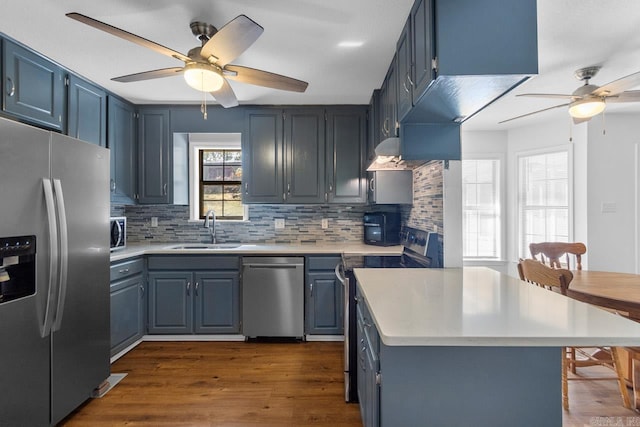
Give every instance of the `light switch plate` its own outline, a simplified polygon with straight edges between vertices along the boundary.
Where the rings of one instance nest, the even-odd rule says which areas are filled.
[[[323,218],[321,221],[321,227],[322,229],[326,229],[330,226],[328,224],[328,220],[327,218]]]
[[[285,219],[281,218],[277,219],[275,219],[275,229],[284,229],[285,227]]]
[[[151,227],[158,227],[158,217],[151,217]]]

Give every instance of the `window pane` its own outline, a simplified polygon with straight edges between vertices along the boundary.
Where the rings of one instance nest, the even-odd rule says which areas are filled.
[[[241,186],[239,185],[225,185],[224,188],[224,194],[223,196],[224,200],[232,200],[241,201]]]
[[[200,211],[203,217],[205,213],[210,210],[214,210],[216,214],[217,218],[219,218],[223,217],[222,201],[206,201],[202,202],[203,209]]]
[[[224,152],[217,150],[204,150],[202,153],[203,163],[204,165],[213,164],[222,164],[224,159]]]
[[[241,151],[237,150],[238,151],[233,151],[229,150],[224,152],[224,159],[225,163],[236,163],[240,164],[242,160],[242,155]]]
[[[519,166],[519,177],[520,187],[518,196],[521,223],[520,228],[520,257],[530,257],[529,244],[534,242],[551,241],[569,241],[569,178],[568,151],[531,156],[520,157]]]
[[[202,181],[223,181],[223,166],[203,166],[203,172]]]
[[[242,179],[242,166],[240,165],[225,165],[224,168],[224,180],[229,181],[241,181]]]
[[[203,192],[202,196],[205,201],[218,200],[222,200],[222,194],[223,186],[215,185],[203,185]]]
[[[496,258],[500,256],[500,198],[499,191],[500,186],[499,167],[499,160],[493,159],[478,159],[476,160],[466,160],[462,161],[463,197],[463,257],[469,258],[473,257]]]
[[[244,210],[241,201],[226,201],[224,205],[224,215],[227,217],[237,217],[241,219],[243,216]]]

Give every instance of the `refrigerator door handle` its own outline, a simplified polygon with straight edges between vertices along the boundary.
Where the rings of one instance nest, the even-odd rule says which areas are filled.
[[[44,192],[49,234],[49,265],[48,288],[48,293],[45,311],[44,320],[40,332],[41,338],[50,335],[53,321],[53,300],[55,296],[56,285],[55,280],[58,276],[58,234],[56,222],[54,198],[52,185],[50,179],[42,178]]]
[[[65,206],[61,181],[58,179],[54,179],[54,191],[56,199],[56,203],[58,218],[58,223],[60,231],[59,241],[60,245],[59,270],[59,292],[54,324],[53,325],[53,331],[58,331],[61,327],[66,297],[68,265],[68,233]]]

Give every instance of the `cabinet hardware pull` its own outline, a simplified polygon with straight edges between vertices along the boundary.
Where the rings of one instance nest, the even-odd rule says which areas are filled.
[[[120,275],[121,274],[125,274],[129,272],[129,269],[128,268],[124,268],[126,269],[119,270]]]
[[[191,283],[189,282],[187,282],[186,288],[187,292],[187,296],[190,296],[190,291]]]
[[[199,288],[199,282],[195,282],[195,295],[198,296],[199,294],[198,290]]]
[[[372,192],[375,191],[374,184],[374,178],[371,178],[369,187]]]
[[[142,285],[139,286],[141,292],[141,296],[144,297],[145,293],[144,286]]]
[[[163,185],[163,195],[167,195],[167,183],[166,183],[164,184]]]
[[[287,194],[290,194],[290,183],[287,183]]]
[[[381,376],[380,372],[376,372],[375,379],[375,383],[376,385],[380,385],[381,383]]]
[[[245,183],[245,194],[249,195],[247,194],[249,194],[248,191],[248,183]]]
[[[384,135],[389,136],[390,131],[389,124],[390,121],[389,118],[385,118],[383,122],[382,130]]]
[[[313,297],[313,283],[314,282],[310,283],[310,297]]]
[[[412,80],[410,76],[410,72],[407,72],[406,76],[407,80],[412,87],[414,86],[414,82]]]
[[[15,86],[11,78],[9,77],[7,77],[7,83],[11,85],[10,86],[6,86],[8,94],[7,92],[7,95],[8,97],[12,97],[15,93]]]
[[[368,329],[369,328],[373,325],[367,321],[369,320],[367,320],[365,318],[364,323],[364,327]]]
[[[111,192],[115,192],[116,188],[116,183],[114,179],[111,179],[110,182],[110,190]]]
[[[328,200],[328,193],[325,192],[324,199],[325,197],[325,202],[329,201]]]
[[[333,185],[331,181],[329,184],[329,192],[333,192]]]
[[[410,93],[409,89],[407,87],[406,82],[403,82],[403,87],[406,93]]]
[[[360,301],[360,298],[357,296],[355,296],[354,299],[356,302],[356,303]]]

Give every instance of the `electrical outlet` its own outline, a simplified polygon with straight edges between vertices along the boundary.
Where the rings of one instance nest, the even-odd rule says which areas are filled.
[[[275,219],[275,229],[284,229],[285,227],[285,219],[281,218],[277,219]]]
[[[323,229],[327,229],[329,225],[328,224],[328,220],[327,218],[323,218],[321,221],[321,228]]]
[[[158,227],[158,218],[156,217],[151,217],[151,227]]]

